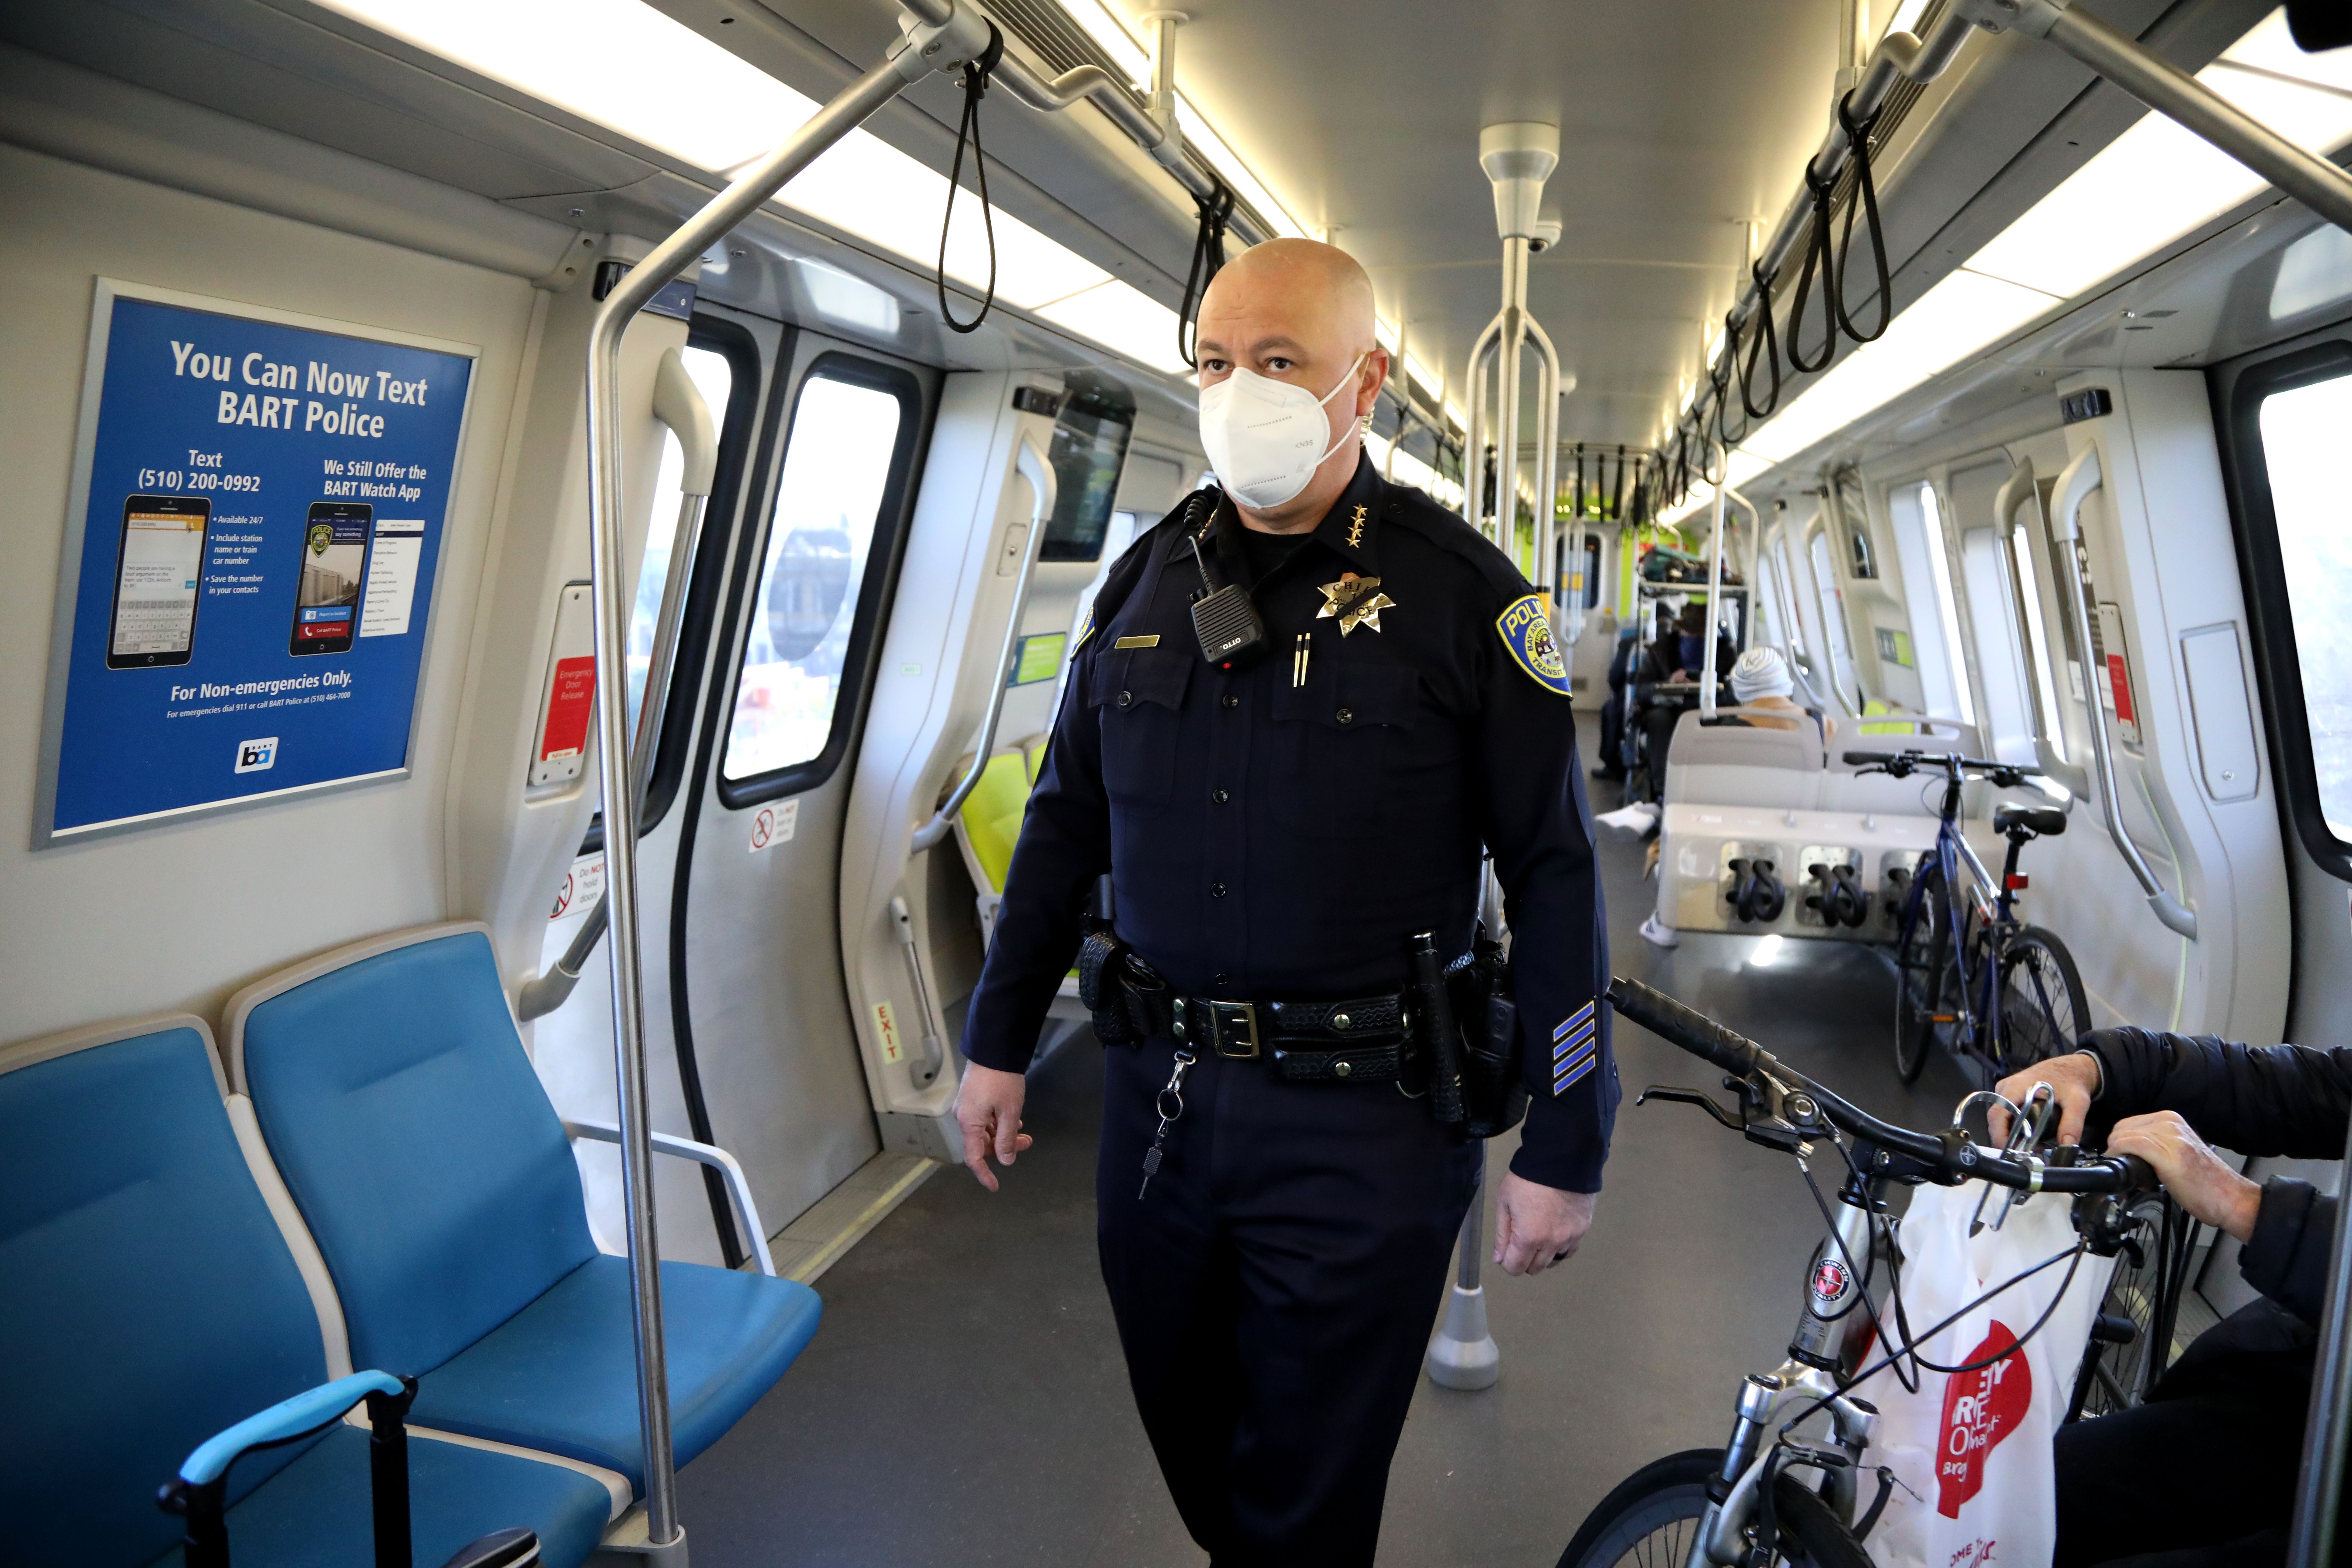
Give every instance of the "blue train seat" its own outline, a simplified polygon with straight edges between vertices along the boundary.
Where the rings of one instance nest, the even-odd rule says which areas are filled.
[[[557,1455],[618,1472],[642,1496],[644,1480],[626,1263],[595,1248],[567,1134],[521,1047],[484,927],[457,923],[403,932],[334,952],[239,992],[228,1007],[230,1082],[252,1098],[262,1134],[322,1256],[348,1329],[350,1363],[421,1378],[412,1424]],[[675,1456],[681,1465],[705,1450],[780,1379],[815,1331],[821,1309],[815,1293],[798,1282],[692,1264],[662,1264]]]
[[[181,1523],[156,1507],[156,1490],[203,1440],[286,1397],[329,1381],[327,1336],[311,1291],[263,1192],[275,1179],[235,1123],[206,1026],[184,1014],[94,1028],[0,1048],[0,1493],[9,1562],[91,1568],[178,1562]],[[410,1445],[413,1535],[418,1562],[439,1562],[493,1529],[523,1524],[539,1531],[549,1563],[579,1564],[594,1548],[614,1510],[608,1489],[575,1468],[412,1436]],[[372,1512],[365,1431],[346,1425],[300,1445],[247,1454],[230,1472],[229,1536],[238,1567],[370,1561]]]

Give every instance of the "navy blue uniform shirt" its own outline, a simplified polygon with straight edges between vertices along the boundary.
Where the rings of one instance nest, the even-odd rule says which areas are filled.
[[[1534,591],[1502,552],[1419,490],[1388,484],[1360,458],[1356,476],[1312,536],[1254,584],[1271,648],[1256,664],[1229,672],[1204,660],[1190,616],[1201,584],[1181,505],[1112,566],[1076,652],[1043,772],[1030,799],[962,1046],[969,1061],[1022,1071],[1079,942],[1079,918],[1096,879],[1111,873],[1118,933],[1181,994],[1235,1000],[1328,1000],[1402,988],[1409,936],[1433,929],[1445,956],[1468,950],[1480,898],[1482,846],[1491,850],[1503,890],[1531,1102],[1514,1172],[1566,1191],[1598,1192],[1620,1088],[1609,1044],[1606,931],[1566,677]],[[1249,580],[1238,516],[1222,503],[1201,546],[1225,582]],[[1344,574],[1377,579],[1389,604],[1349,630],[1321,610],[1360,591]]]

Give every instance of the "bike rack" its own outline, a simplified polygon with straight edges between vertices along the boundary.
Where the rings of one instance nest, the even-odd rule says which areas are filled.
[[[2057,484],[2058,535],[2066,555],[2062,602],[2072,620],[2085,674],[2084,697],[2101,806],[2111,838],[2147,896],[2151,909],[2166,927],[2189,941],[2198,939],[2196,912],[2166,889],[2126,830],[2120,815],[2120,796],[2105,705],[2100,701],[2095,682],[2112,679],[2108,671],[2090,668],[2093,651],[2091,616],[2075,552],[2084,547],[2079,513],[2089,495],[2104,488],[2098,449],[2095,444],[2086,446],[2062,473]]]

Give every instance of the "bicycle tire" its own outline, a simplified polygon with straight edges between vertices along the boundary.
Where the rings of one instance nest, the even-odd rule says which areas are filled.
[[[2075,962],[2061,939],[2044,928],[2026,925],[2003,943],[1998,960],[1996,994],[2001,1012],[2001,1073],[2005,1076],[2047,1058],[2073,1051],[2091,1025],[2087,999]]]
[[[2099,1315],[2121,1318],[2133,1325],[2133,1342],[2121,1345],[2095,1336],[2086,1343],[2067,1418],[2070,1422],[2112,1414],[2141,1405],[2170,1363],[2169,1340],[2186,1271],[2186,1237],[2178,1259],[2168,1259],[2165,1251],[2175,1215],[2164,1193],[2144,1194],[2127,1210],[2137,1230],[2137,1263],[2129,1247],[2119,1256],[2099,1308]]]
[[[1951,950],[1948,911],[1941,867],[1932,856],[1922,861],[1914,883],[1916,913],[1900,933],[1896,953],[1895,1065],[1900,1080],[1906,1085],[1918,1079],[1937,1037],[1936,1013],[1949,1010],[1942,1005],[1951,986]]]
[[[1619,1484],[1588,1516],[1559,1560],[1557,1568],[1682,1568],[1707,1504],[1706,1487],[1724,1461],[1721,1450],[1696,1449],[1654,1460]],[[1774,1561],[1805,1568],[1873,1568],[1867,1552],[1827,1503],[1792,1474],[1779,1478],[1774,1500],[1781,1537]]]

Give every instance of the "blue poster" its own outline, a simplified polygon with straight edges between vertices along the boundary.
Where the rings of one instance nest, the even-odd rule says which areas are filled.
[[[474,363],[469,349],[100,281],[52,668],[45,799],[36,836],[46,843],[248,799],[401,773],[406,767],[431,599]]]

